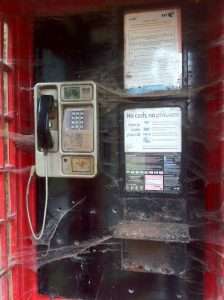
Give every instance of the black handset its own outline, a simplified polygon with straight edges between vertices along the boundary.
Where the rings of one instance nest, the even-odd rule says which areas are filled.
[[[52,111],[54,103],[54,97],[50,95],[41,95],[38,100],[37,111],[37,138],[38,148],[44,151],[53,148],[53,141],[49,126],[49,113]]]

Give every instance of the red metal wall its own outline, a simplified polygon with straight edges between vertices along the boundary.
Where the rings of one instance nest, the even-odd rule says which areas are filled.
[[[207,163],[207,177],[206,200],[208,212],[208,223],[206,235],[207,242],[206,245],[206,264],[207,272],[205,272],[205,280],[204,299],[209,300],[220,300],[224,299],[224,287],[223,283],[224,269],[224,246],[223,232],[224,212],[223,208],[224,194],[223,174],[224,158],[224,120],[223,116],[224,110],[224,84],[223,80],[224,74],[224,45],[223,41],[224,35],[224,1],[213,1],[209,8],[208,29],[208,81],[210,85],[204,92],[204,96],[207,101],[208,138],[208,146],[206,155]]]

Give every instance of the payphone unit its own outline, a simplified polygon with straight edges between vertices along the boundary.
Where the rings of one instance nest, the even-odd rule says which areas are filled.
[[[34,101],[35,103],[35,143],[36,171],[37,175],[42,177],[46,176],[46,167],[47,169],[47,177],[92,178],[96,176],[97,172],[98,144],[97,127],[97,110],[96,87],[94,82],[83,81],[85,82],[38,83],[35,87]]]
[[[38,241],[42,239],[45,230],[49,197],[48,177],[63,178],[85,178],[83,179],[94,178],[97,174],[98,149],[97,120],[97,103],[96,86],[94,82],[86,81],[81,82],[37,83],[34,89],[35,143],[35,166],[32,166],[26,190],[26,207],[29,226],[32,233],[33,238]],[[43,217],[40,232],[36,234],[33,227],[30,215],[29,204],[29,195],[31,182],[35,172],[40,177],[45,177],[45,197]]]

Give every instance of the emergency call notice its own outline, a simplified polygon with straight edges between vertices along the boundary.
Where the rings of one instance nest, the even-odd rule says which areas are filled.
[[[182,152],[182,113],[180,107],[163,107],[161,108],[145,108],[129,109],[125,110],[124,114],[125,148],[125,153],[159,153]]]

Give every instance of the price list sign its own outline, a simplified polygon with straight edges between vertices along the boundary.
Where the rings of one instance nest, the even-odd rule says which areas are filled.
[[[136,192],[148,191],[177,192],[180,190],[180,173],[181,163],[182,141],[182,112],[180,107],[163,107],[159,108],[144,108],[128,109],[124,111],[125,157],[126,181],[126,190]]]

